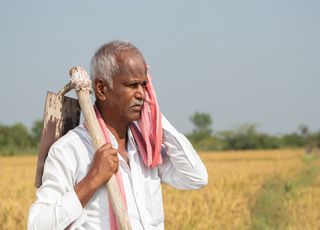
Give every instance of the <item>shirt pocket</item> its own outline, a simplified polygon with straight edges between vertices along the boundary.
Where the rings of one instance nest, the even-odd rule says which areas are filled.
[[[144,187],[145,189],[144,194],[145,192],[145,202],[147,213],[149,217],[148,220],[149,224],[153,226],[157,226],[164,222],[163,206],[162,195],[161,185],[161,181],[158,175],[153,175],[144,179],[146,180],[144,181],[145,185]]]

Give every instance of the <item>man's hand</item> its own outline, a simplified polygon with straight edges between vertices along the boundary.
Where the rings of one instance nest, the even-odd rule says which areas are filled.
[[[111,178],[112,174],[116,172],[118,168],[119,164],[119,160],[117,154],[117,150],[112,148],[112,144],[105,144],[99,148],[96,152],[93,160],[91,168],[89,171],[87,176],[90,177],[93,183],[96,183],[96,186],[99,187],[103,184],[107,182]]]
[[[113,148],[111,144],[105,144],[99,148],[96,152],[90,169],[88,173],[75,187],[75,191],[78,196],[81,203],[83,207],[84,207],[96,190],[104,184],[108,182],[112,175],[118,170],[119,164],[119,160],[117,154],[117,150]]]

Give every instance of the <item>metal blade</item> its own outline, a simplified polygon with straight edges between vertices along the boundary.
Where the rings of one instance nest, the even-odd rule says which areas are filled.
[[[48,154],[48,152],[52,144],[70,130],[79,125],[80,120],[80,116],[81,110],[77,99],[72,98],[64,96],[60,92],[59,94],[48,92],[47,94],[44,112],[43,119],[43,127],[39,147],[39,148],[36,177],[35,184],[36,188],[40,187],[42,183],[42,179],[44,164]]]

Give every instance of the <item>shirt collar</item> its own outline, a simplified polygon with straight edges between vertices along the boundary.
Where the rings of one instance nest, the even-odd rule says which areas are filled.
[[[128,139],[127,142],[127,146],[128,154],[129,154],[133,155],[137,150],[138,148],[133,136],[133,135],[130,128],[128,128],[127,135]],[[108,133],[109,134],[112,146],[117,149],[118,147],[118,143],[115,137],[110,131],[111,130],[107,129]]]

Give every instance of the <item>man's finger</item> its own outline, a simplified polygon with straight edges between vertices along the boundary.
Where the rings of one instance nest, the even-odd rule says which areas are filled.
[[[119,159],[117,155],[116,156],[112,156],[112,160],[115,162],[119,162]]]
[[[112,147],[111,143],[107,143],[103,145],[99,148],[105,150],[112,149]]]
[[[110,143],[108,143],[104,144],[102,147],[101,146],[99,150],[102,151],[109,151],[111,155],[112,154],[113,155],[117,153],[117,149],[114,149]]]

